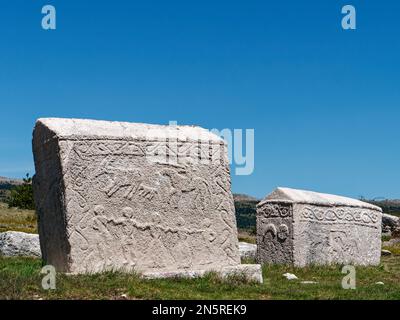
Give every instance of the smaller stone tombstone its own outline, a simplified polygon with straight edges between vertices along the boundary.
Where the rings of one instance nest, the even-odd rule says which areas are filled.
[[[286,188],[278,188],[257,205],[257,259],[259,263],[286,264],[292,264],[296,266],[305,266],[311,264],[335,264],[376,265],[380,264],[381,242],[381,229],[382,211],[379,207],[354,199],[339,196]]]

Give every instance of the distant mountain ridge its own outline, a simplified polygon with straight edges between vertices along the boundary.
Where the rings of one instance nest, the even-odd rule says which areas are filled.
[[[252,196],[245,194],[243,194],[233,193],[234,200],[237,201],[260,201],[260,199],[258,199]]]
[[[395,199],[375,200],[367,200],[363,199],[361,200],[377,206],[381,207],[384,213],[385,213],[393,215],[400,216],[400,199]]]
[[[14,187],[23,183],[23,180],[21,179],[17,179],[5,177],[0,177],[0,201],[4,202],[9,194],[11,189]]]
[[[244,194],[233,194],[236,216],[237,224],[239,229],[243,229],[250,230],[255,232],[256,218],[256,205],[261,201],[254,197]]]
[[[24,183],[22,179],[18,179],[5,177],[0,176],[0,185],[6,184],[17,185]]]

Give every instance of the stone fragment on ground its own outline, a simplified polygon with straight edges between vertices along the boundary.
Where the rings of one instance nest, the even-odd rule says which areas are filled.
[[[146,279],[174,278],[196,278],[204,276],[207,272],[215,272],[221,276],[222,278],[226,278],[232,276],[245,276],[248,280],[253,281],[259,283],[263,283],[262,270],[261,265],[257,264],[239,264],[241,265],[219,268],[212,270],[183,271],[173,272],[146,272],[142,273],[142,277]]]
[[[41,257],[41,252],[40,247],[39,236],[36,234],[30,234],[22,232],[10,231],[0,233],[0,255],[7,257],[27,256],[36,257]]]
[[[282,275],[288,280],[295,280],[299,278],[295,275],[291,273],[286,273]]]
[[[241,259],[246,259],[244,258],[251,259],[255,259],[256,257],[257,246],[258,245],[245,242],[239,242],[239,250]]]
[[[390,235],[399,228],[400,224],[400,219],[399,217],[384,213],[382,215],[382,233],[388,235]]]

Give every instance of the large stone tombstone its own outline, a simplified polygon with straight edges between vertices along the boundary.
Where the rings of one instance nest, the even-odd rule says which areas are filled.
[[[37,120],[33,136],[33,145],[36,173],[34,180],[35,199],[39,218],[39,231],[43,260],[60,271],[71,273],[99,272],[110,269],[135,270],[149,276],[164,276],[182,274],[200,274],[210,270],[229,272],[229,270],[259,271],[259,266],[240,267],[236,225],[226,145],[222,139],[202,128],[189,126],[164,126],[102,121],[46,118]]]
[[[297,266],[303,266],[311,264],[335,264],[376,265],[380,263],[381,247],[381,230],[382,210],[378,207],[358,200],[332,195],[286,188],[278,188],[257,205],[257,259],[259,263],[293,264]]]

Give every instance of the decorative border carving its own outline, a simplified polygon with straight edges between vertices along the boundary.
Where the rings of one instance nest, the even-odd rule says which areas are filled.
[[[291,204],[277,203],[266,203],[261,206],[261,207],[257,208],[257,215],[262,215],[266,218],[280,217],[283,218],[292,217],[293,215],[293,209]]]
[[[376,226],[379,222],[379,214],[378,214],[371,210],[359,208],[339,207],[328,207],[306,206],[301,210],[301,214],[300,216],[302,221],[309,221],[325,223],[355,223],[360,225],[369,226]]]

